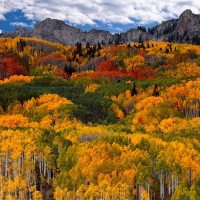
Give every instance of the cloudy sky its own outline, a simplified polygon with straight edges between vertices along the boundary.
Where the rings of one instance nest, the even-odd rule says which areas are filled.
[[[163,21],[174,18],[178,18],[181,13],[186,9],[191,9],[193,13],[200,14],[200,7],[199,0],[187,0],[183,1],[177,0],[44,0],[46,1],[38,0],[0,0],[0,32],[9,32],[19,27],[26,27],[31,30],[36,22],[37,23],[47,18],[57,19],[65,21],[67,24],[75,26],[87,31],[93,29],[93,28],[98,29],[108,30],[112,33],[126,31],[131,28],[136,28],[138,25],[148,27],[153,26]]]

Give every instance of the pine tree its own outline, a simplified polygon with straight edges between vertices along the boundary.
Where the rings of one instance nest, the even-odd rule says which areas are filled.
[[[142,37],[140,34],[139,38],[138,43],[142,43],[143,42]]]
[[[131,94],[131,96],[137,95],[136,85],[134,81],[134,83],[133,88]]]
[[[152,96],[158,97],[159,96],[158,87],[156,83],[155,86]]]

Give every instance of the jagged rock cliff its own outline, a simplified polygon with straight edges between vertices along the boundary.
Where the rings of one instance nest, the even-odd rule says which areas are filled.
[[[66,24],[62,21],[53,19],[46,19],[40,23],[35,25],[32,34],[31,32],[31,37],[33,37],[43,39],[54,42],[59,42],[64,43],[68,45],[73,45],[77,43],[77,42],[81,42],[82,44],[86,44],[87,42],[90,44],[95,45],[93,44],[98,44],[98,42],[102,43],[107,44],[115,42],[120,43],[124,43],[137,42],[141,36],[142,40],[144,40],[151,39],[152,37],[150,34],[137,29],[131,29],[129,30],[125,33],[116,34],[112,35],[109,31],[92,29],[88,32],[85,32],[80,29],[70,26]]]
[[[200,44],[200,15],[194,14],[189,10],[185,10],[179,17],[179,19],[174,19],[163,22],[157,26],[153,27],[147,32],[137,29],[131,29],[124,33],[116,34],[112,35],[109,31],[99,30],[94,29],[89,31],[90,32],[85,32],[80,29],[66,24],[62,21],[48,18],[39,23],[34,25],[33,31],[31,33],[28,29],[22,28],[17,28],[14,32],[10,33],[6,33],[0,34],[0,37],[15,37],[19,36],[24,37],[31,37],[38,38],[50,41],[55,42],[63,43],[67,45],[73,45],[80,41],[83,45],[88,42],[93,45],[98,43],[98,42],[106,44],[115,42],[116,43],[125,43],[138,42],[139,40],[146,41],[151,39],[159,41],[165,41],[182,42],[189,43]]]
[[[6,37],[4,38],[9,37],[13,38],[16,37],[31,37],[31,32],[26,28],[18,28],[13,31],[14,32],[8,33],[1,33],[0,36],[1,38]]]
[[[59,20],[51,19],[47,18],[38,24],[36,24],[35,23],[34,28],[31,34],[32,37],[38,38],[46,40],[53,42],[57,42],[64,43],[68,45],[72,45],[76,43],[80,38],[80,37],[83,32],[82,30],[69,25],[65,24],[65,22]]]
[[[153,38],[155,40],[180,42],[189,43],[200,44],[200,15],[194,14],[193,14],[191,10],[185,10],[179,17],[179,19],[176,19],[163,22],[155,27]]]

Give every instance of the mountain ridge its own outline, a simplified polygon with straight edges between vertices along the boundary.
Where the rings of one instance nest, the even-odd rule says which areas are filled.
[[[159,24],[154,27],[149,28],[147,32],[143,30],[139,29],[130,29],[125,32],[112,34],[108,31],[104,30],[99,30],[93,29],[87,32],[75,27],[71,26],[60,20],[47,18],[39,23],[36,23],[32,31],[30,31],[26,28],[16,28],[13,32],[9,33],[1,33],[0,37],[10,37],[12,38],[20,36],[21,37],[30,37],[42,39],[47,40],[53,42],[63,43],[67,45],[75,45],[78,41],[85,45],[88,41],[89,44],[94,45],[100,43],[108,44],[111,43],[127,43],[143,41],[152,40],[160,41],[179,42],[196,44],[200,44],[200,14],[194,14],[191,10],[187,9],[180,15],[178,19],[173,19],[165,21]]]

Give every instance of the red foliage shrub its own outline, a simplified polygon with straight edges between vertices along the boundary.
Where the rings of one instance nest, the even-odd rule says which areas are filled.
[[[63,69],[57,68],[58,69],[54,70],[54,74],[53,72],[54,76],[56,76],[61,77],[65,79],[69,79],[70,75],[66,73]]]
[[[28,73],[26,69],[22,66],[21,66],[19,62],[12,58],[4,57],[4,58],[0,60],[0,79],[3,79],[11,77],[9,76],[18,75],[28,75]]]
[[[96,67],[96,71],[108,71],[117,70],[118,68],[117,64],[116,64],[111,60],[107,60],[109,61],[104,61],[100,62],[100,64]]]

